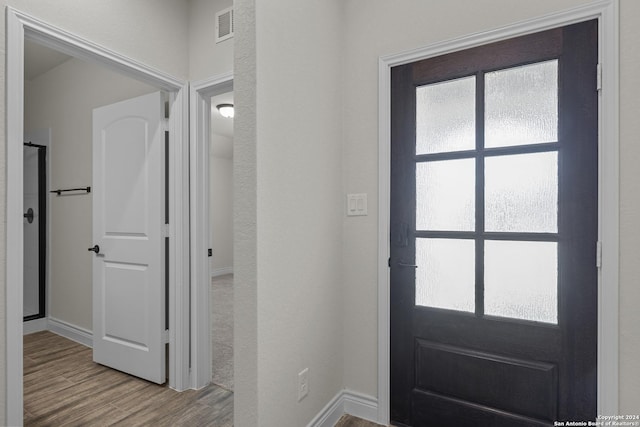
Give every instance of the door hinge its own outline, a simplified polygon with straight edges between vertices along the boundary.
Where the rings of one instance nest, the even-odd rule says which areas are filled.
[[[596,266],[597,268],[601,268],[602,266],[602,245],[601,241],[597,241],[596,244]]]
[[[171,237],[170,236],[170,225],[168,224],[163,224],[162,227],[161,233],[163,238]]]
[[[390,269],[391,265],[391,259],[389,256],[388,261],[388,266]]]
[[[601,91],[602,89],[602,67],[600,63],[598,63],[596,68],[596,87],[597,91]]]
[[[163,333],[163,343],[165,344],[169,344],[170,340],[170,333],[169,329],[165,329]]]
[[[169,132],[169,120],[166,118],[162,119],[161,120],[161,130],[164,132]]]

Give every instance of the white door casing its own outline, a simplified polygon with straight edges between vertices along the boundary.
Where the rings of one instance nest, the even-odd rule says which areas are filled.
[[[191,143],[190,181],[190,220],[191,224],[190,235],[191,255],[190,259],[192,291],[191,296],[191,359],[192,387],[198,389],[207,386],[211,379],[210,285],[210,264],[207,252],[209,245],[209,145],[211,106],[210,97],[233,91],[233,73],[226,73],[203,80],[191,83],[190,103]]]
[[[93,258],[93,324],[94,340],[93,353],[94,361],[156,383],[164,383],[166,379],[165,366],[165,290],[163,226],[165,209],[164,184],[164,132],[161,128],[163,99],[160,91],[95,109],[93,113],[93,243],[100,248]]]

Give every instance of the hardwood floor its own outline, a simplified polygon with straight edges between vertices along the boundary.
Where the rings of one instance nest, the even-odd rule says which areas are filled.
[[[40,332],[24,336],[24,426],[133,426],[142,425],[165,426],[216,426],[225,427],[233,425],[233,393],[214,385],[198,391],[192,390],[179,393],[164,386],[160,386],[93,363],[91,349],[49,332]]]
[[[349,415],[343,415],[336,424],[335,427],[381,427],[381,425],[368,421]]]
[[[233,392],[213,384],[202,390],[197,391],[191,390],[179,393],[164,386],[160,386],[105,367],[93,362],[91,349],[50,332],[45,331],[24,336],[24,426],[138,426],[142,425],[161,426],[204,426],[227,427],[233,426]],[[346,414],[337,422],[336,427],[379,427],[379,425]]]

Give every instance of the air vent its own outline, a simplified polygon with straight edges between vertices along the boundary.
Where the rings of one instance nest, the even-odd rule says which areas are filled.
[[[233,37],[234,29],[233,8],[231,7],[221,11],[216,14],[216,43],[218,43]]]

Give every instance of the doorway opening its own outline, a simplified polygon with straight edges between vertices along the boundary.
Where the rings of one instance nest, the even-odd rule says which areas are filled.
[[[233,117],[224,117],[217,106],[234,105],[233,92],[227,92],[210,97],[211,113],[209,155],[209,206],[210,242],[211,300],[210,304],[211,330],[212,382],[231,391],[234,389],[233,362],[233,191]]]
[[[188,260],[188,161],[185,120],[186,103],[184,91],[184,83],[166,74],[143,65],[74,35],[63,31],[11,8],[7,8],[7,143],[7,246],[19,249],[7,253],[7,423],[14,425],[22,424],[23,415],[23,353],[22,349],[23,319],[24,238],[22,224],[24,220],[23,200],[24,172],[23,158],[24,124],[24,46],[26,41],[34,42],[91,64],[97,64],[169,93],[168,105],[171,112],[167,127],[173,136],[169,154],[172,160],[168,172],[168,182],[169,212],[174,220],[167,229],[167,234],[172,238],[169,247],[168,307],[170,328],[174,333],[168,334],[169,350],[169,383],[172,388],[184,390],[190,387],[189,366],[188,297],[189,293]],[[88,246],[83,243],[85,254]]]
[[[193,290],[191,297],[191,340],[192,344],[191,361],[193,383],[195,388],[204,387],[212,382],[212,371],[216,369],[214,363],[221,363],[229,373],[217,380],[223,383],[230,380],[232,386],[233,354],[231,342],[233,312],[229,305],[222,311],[216,308],[217,304],[233,298],[232,282],[228,281],[221,289],[227,288],[222,298],[211,299],[216,292],[212,287],[212,275],[227,275],[233,272],[233,253],[230,232],[229,220],[218,221],[211,217],[217,210],[221,219],[231,215],[232,192],[231,183],[233,125],[231,121],[220,116],[216,108],[218,99],[227,104],[233,101],[233,75],[229,73],[192,83],[190,96],[191,152],[190,173],[192,185],[190,189],[191,203],[191,275]],[[226,334],[213,335],[217,319]],[[219,227],[226,228],[222,233],[215,233],[215,221]],[[212,188],[218,188],[212,194]],[[215,201],[221,194],[220,201]],[[213,277],[214,283],[218,277]]]
[[[55,143],[48,142],[48,184],[40,187],[40,195],[48,209],[48,215],[43,214],[41,224],[46,225],[46,217],[50,222],[47,233],[41,236],[48,247],[48,260],[41,272],[46,274],[48,286],[47,299],[40,302],[47,303],[47,323],[40,328],[52,327],[74,339],[87,343],[92,331],[91,286],[91,253],[87,253],[87,248],[92,246],[92,200],[96,192],[92,177],[91,115],[94,108],[155,91],[154,87],[61,53],[36,43],[25,41],[24,135],[26,140],[49,139]],[[29,247],[25,238],[25,309],[27,305],[28,276],[31,258],[27,258]],[[28,193],[28,170],[25,168],[25,199]],[[29,222],[25,221],[25,234],[29,228]],[[45,275],[41,274],[41,284],[45,284]],[[30,158],[25,156],[25,166]]]

